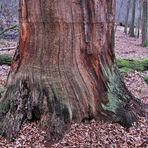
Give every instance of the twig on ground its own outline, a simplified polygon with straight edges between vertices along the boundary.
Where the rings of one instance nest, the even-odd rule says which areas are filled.
[[[14,50],[18,47],[9,47],[5,48],[1,48],[0,51],[7,51]]]
[[[14,26],[10,26],[10,27],[6,29],[1,32],[0,31],[0,36],[4,34],[6,32],[12,29],[14,29],[18,27],[18,25],[12,25]]]

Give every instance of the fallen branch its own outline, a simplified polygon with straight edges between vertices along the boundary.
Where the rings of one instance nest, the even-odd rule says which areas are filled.
[[[14,29],[18,27],[18,25],[14,25],[10,27],[1,32],[0,31],[0,36],[4,34],[4,33],[10,31],[8,30]]]
[[[18,47],[9,47],[5,48],[1,48],[0,51],[7,51],[14,50]]]

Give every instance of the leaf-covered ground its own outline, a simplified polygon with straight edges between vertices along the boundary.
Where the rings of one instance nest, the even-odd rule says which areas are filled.
[[[139,38],[130,38],[126,36],[123,32],[123,27],[118,27],[117,29],[115,42],[116,50],[116,56],[118,57],[133,59],[139,59],[143,58],[148,57],[148,47],[146,48],[147,47],[143,47],[139,46],[141,45],[141,37]]]
[[[66,133],[63,139],[57,144],[51,145],[46,138],[46,132],[40,129],[38,123],[26,123],[23,127],[19,134],[17,139],[13,142],[8,141],[2,137],[0,137],[0,148],[51,148],[49,147],[58,148],[148,148],[148,116],[145,118],[140,118],[138,122],[133,125],[133,127],[128,130],[125,129],[118,124],[106,123],[102,121],[98,122],[94,120],[88,123],[72,124],[70,131]],[[116,56],[124,58],[137,59],[148,57],[148,48],[140,47],[141,39],[134,38],[130,38],[126,36],[122,33],[123,29],[118,27],[116,35]],[[142,72],[133,71],[129,73],[125,77],[124,75],[124,80],[129,90],[137,97],[141,98],[143,102],[148,103],[148,86],[145,82],[143,77],[148,76],[148,71]],[[2,88],[6,81],[7,75],[9,71],[9,66],[0,66],[0,88]],[[16,46],[16,42],[11,41],[0,40],[0,48],[12,46]],[[8,53],[13,54],[13,50]],[[4,51],[7,53],[8,51]]]

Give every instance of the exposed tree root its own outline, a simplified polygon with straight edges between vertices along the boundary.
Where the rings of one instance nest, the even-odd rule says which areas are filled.
[[[4,96],[1,101],[0,108],[0,128],[1,134],[5,136],[8,139],[12,141],[17,135],[23,123],[29,120],[29,121],[40,120],[41,126],[42,128],[46,129],[48,136],[50,140],[55,142],[62,138],[66,130],[68,130],[72,120],[73,121],[80,122],[86,119],[93,118],[90,114],[82,116],[77,116],[79,110],[75,110],[75,113],[71,112],[72,108],[70,108],[65,104],[63,104],[61,99],[57,98],[56,94],[56,90],[54,90],[52,86],[46,87],[40,84],[38,80],[37,80],[32,83],[31,80],[27,79],[18,78],[11,86],[9,86]],[[137,119],[136,113],[131,107],[130,101],[126,104],[122,106],[118,106],[118,108],[115,114],[115,122],[119,122],[123,126],[129,128]],[[112,117],[112,114],[114,113],[106,110],[103,114],[109,119],[108,115],[110,112]],[[133,100],[133,102],[137,105],[136,108],[139,107],[139,102],[135,103],[137,101]],[[86,114],[88,113],[87,107],[85,110]],[[74,106],[77,104],[73,104],[73,108]]]
[[[45,88],[40,88],[40,86],[36,84],[32,85],[29,81],[25,80],[23,80],[19,82],[17,81],[15,85],[10,86],[5,93],[4,98],[2,98],[0,106],[0,128],[1,134],[11,141],[15,138],[21,127],[23,123],[27,120],[32,121],[36,120],[40,120],[41,122],[41,127],[46,129],[49,133],[49,138],[50,136],[52,140],[58,140],[62,138],[70,122],[69,111],[66,106],[59,101],[54,98],[54,100],[51,99],[49,94]]]

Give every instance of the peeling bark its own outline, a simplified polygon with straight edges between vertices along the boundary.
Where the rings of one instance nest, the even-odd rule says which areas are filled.
[[[87,43],[89,43],[91,39],[90,34],[90,27],[89,24],[90,26],[89,21],[90,23],[89,17],[90,19],[89,14],[89,6],[88,8],[89,5],[88,0],[81,0],[83,12],[83,23],[84,27],[85,41]]]

